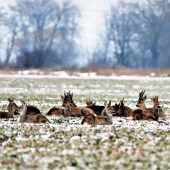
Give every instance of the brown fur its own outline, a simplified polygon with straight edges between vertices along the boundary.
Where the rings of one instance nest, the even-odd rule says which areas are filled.
[[[73,106],[75,105],[68,104],[70,105],[66,105],[68,106],[64,108],[64,117],[78,117],[85,116],[91,114],[95,114],[94,111],[88,108],[78,107]]]
[[[10,99],[10,98],[8,99],[9,103],[8,108],[8,112],[0,112],[0,118],[14,118],[14,111],[12,110],[12,106],[14,102],[15,101]]]
[[[86,100],[87,107],[88,106],[95,106],[96,104],[96,102],[93,102],[89,99],[90,100]]]
[[[106,101],[105,100],[105,104],[104,102],[105,107],[102,112],[101,115],[102,116],[107,116],[107,114],[112,115],[113,115],[114,111],[114,106],[111,106],[111,101],[109,101],[108,105]]]
[[[152,114],[153,112],[153,108],[146,108],[145,103],[146,97],[147,99],[146,94],[144,97],[145,90],[140,93],[139,94],[139,98],[137,102],[137,105],[136,106],[140,109],[142,109],[145,114],[148,115]],[[154,96],[156,97],[152,97],[151,101],[152,99],[154,106],[152,107],[158,108],[159,104],[160,104],[158,100],[158,96]],[[161,108],[160,110],[159,108],[159,117],[166,117],[166,116]]]
[[[24,122],[27,123],[50,123],[50,122],[45,116],[41,114],[33,115],[26,115],[27,110],[27,106],[24,101],[21,101],[22,104],[23,105],[18,108],[18,113],[20,114],[20,118],[19,122],[24,123]]]
[[[61,94],[61,98],[63,102],[62,106],[65,107],[67,107],[67,104],[70,103],[70,104],[75,106],[76,108],[76,106],[73,100],[73,93],[70,93],[70,90],[67,94],[64,90],[64,98]]]
[[[110,125],[111,124],[110,121],[109,122],[107,117],[99,116],[95,116],[91,114],[90,114],[86,116],[85,116],[81,123],[81,124],[86,125]]]
[[[159,108],[159,117],[166,117],[165,113],[163,111],[159,106],[160,106],[160,104],[158,100],[158,96],[154,96],[156,97],[152,97],[151,100],[152,100],[156,110],[157,109]]]
[[[142,120],[157,121],[159,118],[159,112],[162,110],[158,104],[159,104],[158,100],[158,96],[156,96],[151,99],[154,101],[154,105],[153,108],[149,109],[149,111],[146,109],[137,109],[132,112],[132,119],[135,120]]]
[[[59,116],[63,116],[64,114],[64,109],[62,109],[54,107],[55,108],[50,109],[46,115]]]

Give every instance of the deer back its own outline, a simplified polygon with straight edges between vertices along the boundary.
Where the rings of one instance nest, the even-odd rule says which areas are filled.
[[[64,114],[64,109],[57,108],[53,108],[49,110],[46,115],[59,116],[63,116]]]
[[[88,114],[90,115],[85,116],[81,123],[81,124],[86,125],[95,125],[95,116],[92,114]]]

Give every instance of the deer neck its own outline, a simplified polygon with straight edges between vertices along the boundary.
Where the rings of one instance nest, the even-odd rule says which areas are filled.
[[[141,107],[141,109],[146,109],[145,102],[144,102]]]
[[[112,116],[108,116],[110,115],[106,113],[106,117],[109,125],[111,125],[113,123],[112,118]]]
[[[25,122],[26,118],[27,107],[26,109],[25,107],[24,111],[20,114],[20,117],[19,122],[21,123]]]
[[[9,118],[13,118],[14,116],[14,111],[10,110],[9,110],[7,114],[8,119]]]

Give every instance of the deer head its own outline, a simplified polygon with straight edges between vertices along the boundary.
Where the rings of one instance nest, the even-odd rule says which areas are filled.
[[[117,104],[116,102],[114,106],[113,105],[114,110],[113,117],[114,115],[121,116],[122,112],[121,103]]]
[[[73,93],[70,93],[70,89],[68,93],[67,94],[64,90],[64,96],[61,95],[62,102],[63,100],[62,106],[65,107],[69,106],[69,104],[71,104],[75,106],[76,108],[76,106],[73,100]]]
[[[111,107],[111,101],[109,101],[108,105],[106,101],[105,100],[104,106],[105,104],[106,112],[107,114],[111,116],[114,114],[114,109],[112,105]]]
[[[153,101],[154,107],[156,109],[161,108],[160,104],[158,100],[158,96],[155,96],[151,98],[151,101]]]
[[[11,111],[15,112],[17,110],[18,106],[14,103],[14,99],[10,100],[12,99],[8,98],[9,103],[8,108],[9,111]]]
[[[21,99],[21,104],[22,104],[19,108],[18,106],[17,112],[21,115],[25,114],[26,116],[27,107],[26,103],[22,100]]]
[[[96,104],[96,102],[93,103],[90,99],[88,100],[86,100],[86,104],[89,106],[95,106]]]
[[[139,94],[139,99],[138,99],[136,107],[138,107],[144,109],[145,107],[145,101],[147,97],[146,98],[146,94],[144,97],[145,90],[140,93]]]

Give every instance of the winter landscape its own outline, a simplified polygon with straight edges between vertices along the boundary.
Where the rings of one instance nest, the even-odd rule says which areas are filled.
[[[73,99],[77,106],[85,106],[85,100],[89,98],[94,101],[99,105],[103,105],[105,101],[111,100],[112,104],[118,103],[124,98],[124,104],[135,110],[137,100],[140,92],[144,89],[147,96],[146,107],[152,107],[151,97],[158,94],[161,107],[167,116],[165,119],[161,118],[157,121],[135,121],[128,118],[114,117],[112,125],[95,126],[87,125],[81,125],[82,118],[71,118],[51,116],[47,116],[51,123],[47,124],[19,123],[16,115],[14,119],[0,119],[0,125],[1,129],[0,134],[0,168],[5,169],[95,169],[170,169],[170,159],[169,155],[170,151],[170,106],[169,77],[139,76],[98,76],[94,73],[79,73],[75,76],[68,76],[66,72],[55,72],[50,75],[30,75],[30,71],[20,71],[16,74],[10,75],[0,75],[0,88],[1,92],[0,97],[0,106],[1,110],[7,110],[8,102],[8,98],[15,99],[16,104],[21,105],[20,100],[24,100],[28,104],[32,104],[38,107],[43,114],[47,113],[49,109],[55,106],[62,108],[62,104],[61,95],[70,90],[73,94]]]

